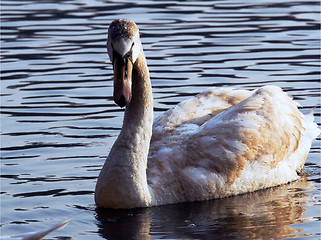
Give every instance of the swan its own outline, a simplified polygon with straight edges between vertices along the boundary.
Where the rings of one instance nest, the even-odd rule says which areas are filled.
[[[153,101],[150,77],[137,26],[132,20],[117,19],[111,23],[108,30],[107,48],[109,57],[113,65],[114,77],[114,102],[121,107],[126,107],[122,129],[111,150],[100,172],[95,189],[95,202],[98,207],[109,208],[135,208],[221,198],[254,191],[287,183],[298,179],[313,140],[320,134],[320,130],[313,121],[313,111],[305,115],[298,110],[298,104],[277,86],[265,86],[253,91],[224,88],[211,88],[178,104],[161,115],[153,121]]]

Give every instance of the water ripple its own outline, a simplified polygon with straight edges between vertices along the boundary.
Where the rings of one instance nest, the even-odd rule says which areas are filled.
[[[319,230],[312,226],[312,221],[298,215],[308,205],[307,216],[315,219],[317,203],[312,201],[319,193],[311,188],[293,187],[301,194],[301,198],[294,194],[288,202],[289,208],[281,199],[288,198],[290,190],[284,189],[279,193],[264,199],[256,195],[253,209],[263,209],[268,206],[266,212],[247,212],[258,218],[230,212],[226,209],[240,209],[247,206],[235,200],[220,201],[220,206],[225,206],[225,210],[218,208],[217,202],[198,205],[198,209],[190,210],[191,216],[208,216],[212,221],[199,219],[199,223],[176,219],[169,214],[179,215],[179,207],[160,208],[147,213],[141,212],[134,216],[127,212],[107,213],[95,212],[92,195],[96,178],[108,152],[120,130],[123,113],[113,102],[112,69],[106,50],[107,25],[115,18],[129,18],[135,20],[141,29],[141,36],[150,71],[153,88],[156,116],[184,99],[208,88],[226,86],[247,89],[253,89],[263,85],[274,84],[283,88],[306,110],[315,107],[316,122],[321,126],[320,95],[320,2],[315,0],[263,1],[246,2],[238,0],[218,1],[131,1],[122,2],[109,0],[65,1],[3,0],[1,26],[1,109],[2,119],[1,164],[1,192],[3,208],[2,229],[5,234],[16,233],[15,225],[23,223],[26,231],[33,231],[36,223],[71,214],[74,219],[62,233],[66,238],[89,239],[113,238],[121,226],[121,219],[128,223],[132,216],[140,222],[124,238],[132,238],[135,231],[148,234],[139,237],[182,238],[212,238],[214,234],[231,238],[241,231],[247,236],[254,236],[256,228],[269,234],[261,238],[305,237],[292,224],[300,222],[302,228],[313,236],[317,235]],[[319,173],[320,142],[319,138],[313,145],[305,169],[310,173]],[[278,223],[266,219],[276,219],[272,215],[283,211],[298,218],[290,219],[280,215],[282,221]],[[320,181],[316,174],[311,174],[311,182],[320,190]],[[254,223],[246,228],[238,225],[237,221]],[[208,209],[214,209],[216,213],[223,211],[221,215],[207,215]],[[280,233],[277,237],[268,228],[268,223]],[[170,229],[166,218],[160,220],[157,215],[166,217],[174,223]],[[224,232],[218,225],[236,227]],[[270,205],[269,198],[280,205]],[[255,225],[261,221],[267,224],[263,226]],[[298,211],[294,216],[290,206]],[[117,224],[114,232],[109,226]]]

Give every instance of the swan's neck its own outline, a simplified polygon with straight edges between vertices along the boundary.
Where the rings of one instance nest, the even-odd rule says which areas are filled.
[[[142,50],[133,67],[132,92],[132,98],[125,111],[123,126],[120,134],[113,146],[101,172],[99,176],[96,188],[96,202],[99,206],[117,208],[129,208],[147,206],[151,204],[151,197],[147,183],[146,171],[148,154],[152,131],[153,111],[152,90],[146,60]]]

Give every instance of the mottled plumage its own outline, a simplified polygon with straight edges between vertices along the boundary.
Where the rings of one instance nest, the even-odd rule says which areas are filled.
[[[110,48],[117,54],[109,53],[112,63],[116,56],[126,62],[127,55],[136,56],[132,59],[133,63],[132,79],[126,78],[132,85],[132,96],[126,107],[122,130],[111,151],[99,176],[95,193],[97,206],[116,208],[133,208],[226,197],[232,195],[249,192],[282,184],[298,179],[298,172],[301,171],[310,148],[312,140],[318,136],[320,132],[313,120],[313,113],[303,115],[297,108],[298,104],[277,86],[265,86],[255,91],[237,90],[230,88],[212,88],[192,98],[186,100],[161,115],[153,122],[153,110],[151,86],[146,61],[139,38],[138,29],[133,22],[126,20],[114,20],[109,30],[108,46],[119,46]],[[115,77],[119,70],[114,65]],[[117,88],[118,100],[122,97]],[[135,31],[124,35],[124,31]],[[121,105],[125,101],[115,101]],[[121,26],[133,26],[124,28]]]
[[[224,197],[283,184],[298,179],[297,172],[301,171],[310,147],[311,140],[318,135],[319,131],[314,123],[312,114],[305,116],[297,110],[297,104],[277,86],[266,86],[254,91],[237,90],[225,88],[213,88],[181,103],[156,119],[154,125],[147,171],[149,185],[157,195],[164,196],[166,199],[158,199],[158,203],[202,200],[207,199]]]

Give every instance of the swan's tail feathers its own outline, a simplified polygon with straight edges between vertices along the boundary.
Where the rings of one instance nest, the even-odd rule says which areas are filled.
[[[299,148],[292,154],[291,161],[297,173],[301,172],[307,156],[311,147],[313,140],[317,138],[320,135],[321,131],[318,127],[318,126],[314,121],[314,109],[311,109],[311,110],[303,115],[304,116],[303,120],[304,124],[303,123],[304,129],[305,129],[301,138],[300,139]]]
[[[314,116],[315,108],[313,108],[309,110],[309,112],[304,115],[307,126],[306,127],[307,134],[311,141],[318,137],[320,135],[321,131],[318,127],[318,126],[314,121]]]
[[[58,223],[47,229],[35,232],[32,232],[14,236],[0,237],[0,240],[40,240],[44,238],[45,236],[54,231],[62,228],[68,223],[70,219],[67,219],[63,221],[59,223]]]

